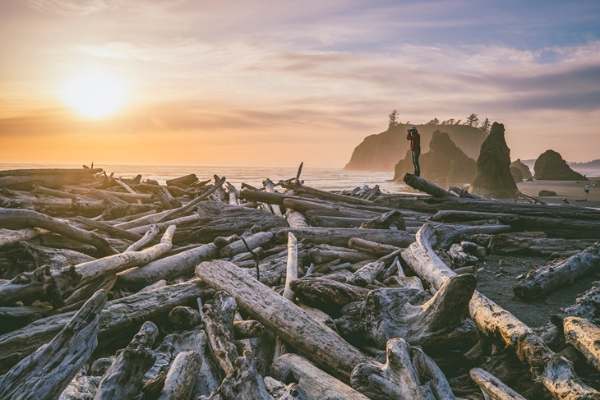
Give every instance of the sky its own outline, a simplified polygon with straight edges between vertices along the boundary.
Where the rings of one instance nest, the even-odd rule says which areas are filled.
[[[18,163],[133,164],[288,166],[300,165],[343,167],[365,137],[387,130],[389,112],[397,109],[400,121],[423,125],[434,118],[464,120],[471,114],[504,124],[512,159],[534,159],[550,148],[570,162],[586,162],[600,157],[600,0],[396,0],[211,1],[197,0],[1,0],[0,9],[0,162]],[[94,96],[106,96],[103,104],[94,103]]]

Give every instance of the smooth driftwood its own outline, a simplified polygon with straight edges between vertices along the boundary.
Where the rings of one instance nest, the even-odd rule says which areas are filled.
[[[118,228],[112,226],[102,222],[92,220],[82,217],[77,217],[73,219],[80,223],[89,228],[96,229],[107,233],[112,236],[123,239],[135,241],[139,240],[143,237],[136,233],[134,233]]]
[[[535,271],[530,271],[525,278],[514,285],[513,292],[519,297],[525,299],[530,299],[542,296],[560,287],[571,285],[578,279],[585,275],[600,269],[600,243],[596,243],[583,251],[563,261],[550,265],[537,268]]]
[[[547,390],[557,398],[563,399],[600,398],[600,393],[582,382],[575,374],[570,363],[564,358],[552,351],[534,331],[511,314],[483,295],[475,291],[469,305],[469,313],[481,332],[488,336],[498,338],[515,351],[518,358],[529,365],[534,376],[539,379]],[[416,241],[402,253],[402,257],[417,274],[437,289],[449,278],[456,275],[435,253],[431,244],[434,240],[435,228],[427,222],[419,231],[416,236]]]
[[[526,400],[525,398],[509,387],[497,378],[488,372],[480,368],[474,368],[470,370],[470,375],[472,379],[480,388],[490,400]]]
[[[400,247],[389,245],[384,244],[369,240],[357,238],[351,238],[348,243],[349,248],[373,254],[378,255],[384,255],[392,253],[396,251],[400,250]]]
[[[174,306],[194,304],[197,298],[211,291],[197,279],[179,284],[163,287],[150,291],[137,293],[130,296],[108,302],[102,312],[100,318],[99,342],[101,346],[108,346],[132,331],[139,329],[143,321],[167,315]],[[42,345],[49,342],[68,322],[75,313],[69,312],[52,316],[38,320],[24,327],[0,336],[0,373],[4,373],[21,359],[30,354]]]
[[[328,244],[336,246],[347,246],[348,242],[351,238],[357,238],[374,241],[379,243],[391,245],[398,247],[406,247],[414,241],[414,235],[408,233],[404,231],[396,231],[380,229],[335,228],[280,228],[276,230],[276,237],[280,243],[287,241],[287,233],[291,232],[296,236],[299,241],[303,240],[316,244]]]
[[[600,337],[600,328],[595,325],[585,318],[575,317],[571,317],[564,318],[563,322],[564,332],[566,341],[572,345],[583,354],[589,364],[593,366],[596,370],[600,371],[600,350],[598,340]]]
[[[22,241],[26,241],[33,238],[37,236],[40,232],[34,228],[23,228],[25,229],[14,230],[4,229],[0,229],[0,248],[6,247]]]
[[[364,362],[369,362],[368,358],[325,325],[311,319],[308,314],[288,300],[278,295],[233,264],[225,261],[218,260],[202,263],[196,267],[196,275],[210,285],[227,292],[236,300],[238,307],[252,315],[267,328],[271,330],[320,367],[335,376],[347,381],[353,368],[358,364]]]
[[[55,399],[65,389],[84,363],[88,360],[98,343],[97,337],[100,313],[106,302],[107,296],[105,292],[98,290],[70,320],[64,327],[47,345],[39,347],[36,351],[22,360],[7,373],[0,377],[0,399],[29,399],[33,400],[42,399]]]
[[[142,386],[142,379],[145,373],[154,363],[156,357],[152,351],[152,347],[158,335],[158,327],[153,323],[148,321],[143,324],[139,331],[125,349],[121,350],[115,360],[105,373],[101,381],[95,396],[94,400],[114,399],[119,398],[128,399],[132,398],[138,394]]]
[[[218,257],[218,253],[219,249],[213,243],[201,245],[189,250],[151,262],[141,267],[128,270],[117,275],[117,286],[138,289],[146,286],[163,279],[170,279],[183,276],[193,276],[195,266],[201,262],[211,260]]]
[[[287,209],[285,215],[287,221],[290,227],[297,228],[303,228],[308,227],[308,224],[303,214],[297,211],[291,209]]]
[[[159,218],[156,222],[159,222],[172,219],[176,216],[186,213],[221,187],[225,183],[226,179],[225,177],[222,177],[208,190],[201,195],[179,208],[175,209],[164,215]]]
[[[31,210],[8,209],[0,208],[0,227],[12,229],[21,229],[31,227],[36,227],[45,229],[62,235],[68,238],[77,240],[84,243],[91,244],[105,255],[115,254],[116,252],[105,239],[95,234],[82,229],[77,228],[57,219],[48,216]]]
[[[127,248],[126,248],[124,252],[137,251],[149,244],[160,232],[159,228],[155,225],[151,225],[142,238],[133,243]]]
[[[320,369],[315,366],[303,357],[293,353],[288,353],[279,357],[274,361],[271,371],[273,377],[285,382],[292,381],[297,382],[299,387],[305,392],[308,400],[319,400],[323,399],[338,400],[368,400],[366,396]]]
[[[178,354],[172,364],[167,375],[163,388],[158,396],[158,400],[189,400],[194,388],[202,362],[199,352],[193,351],[186,351]]]
[[[455,199],[456,195],[418,176],[408,173],[406,173],[403,180],[406,184],[415,189],[421,191],[430,195],[434,197],[451,197]]]
[[[388,341],[386,347],[387,362],[383,365],[369,364],[359,364],[352,373],[351,380],[351,386],[372,399],[380,399],[443,400],[455,399],[454,395],[446,378],[438,366],[419,347],[413,347],[400,337]]]

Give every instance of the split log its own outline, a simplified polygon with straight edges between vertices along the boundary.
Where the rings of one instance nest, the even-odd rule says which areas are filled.
[[[481,389],[490,400],[526,400],[525,398],[507,386],[497,378],[488,372],[480,368],[474,368],[470,370],[470,375],[473,380]]]
[[[119,352],[116,359],[104,374],[97,391],[94,400],[122,398],[127,399],[132,398],[138,394],[142,386],[142,379],[146,371],[153,365],[156,358],[151,349],[158,334],[158,328],[153,322],[145,322],[142,326],[140,330],[126,348]]]
[[[280,228],[276,230],[276,237],[281,243],[286,240],[288,232],[292,232],[299,241],[304,240],[316,244],[328,244],[336,246],[347,246],[348,242],[351,238],[358,238],[395,246],[400,247],[406,247],[414,241],[414,235],[408,233],[404,231],[395,231],[379,229],[331,228]]]
[[[210,291],[207,287],[197,280],[159,288],[152,291],[144,292],[108,302],[100,316],[100,322],[99,341],[102,346],[109,346],[134,330],[138,329],[143,321],[167,315],[172,308],[179,305],[187,305],[195,302],[198,297]],[[17,362],[34,351],[42,345],[49,342],[68,322],[75,313],[69,312],[41,319],[15,331],[0,335],[0,373],[4,373]],[[122,317],[127,314],[127,318]]]
[[[107,296],[105,292],[99,291],[76,313],[64,327],[47,345],[39,347],[34,353],[23,359],[7,373],[0,377],[0,398],[7,399],[48,399],[57,398],[70,382],[95,349],[98,342],[97,338],[100,312],[106,302]]]
[[[117,275],[117,286],[138,289],[163,279],[171,279],[184,276],[193,276],[195,266],[201,262],[211,260],[218,257],[218,249],[213,243],[201,245],[189,250],[151,262],[141,267],[125,271]]]
[[[29,227],[39,227],[62,235],[68,238],[91,244],[106,255],[117,253],[108,243],[106,240],[90,232],[71,226],[64,222],[37,212],[28,210],[8,209],[0,208],[0,227],[12,229],[21,229]]]
[[[570,363],[564,358],[554,353],[534,331],[511,314],[480,293],[475,291],[469,305],[470,314],[481,332],[488,336],[497,337],[516,352],[519,359],[527,363],[531,368],[533,375],[539,379],[547,390],[555,397],[563,399],[600,398],[600,393],[582,382],[575,374]],[[438,289],[449,278],[456,275],[435,253],[432,247],[433,237],[435,233],[434,227],[427,222],[416,235],[416,240],[406,251],[402,253],[402,257],[417,274]]]
[[[188,400],[194,388],[202,362],[199,352],[193,351],[187,351],[178,354],[171,366],[165,380],[163,388],[158,396],[158,400]]]
[[[592,365],[596,370],[600,371],[600,353],[598,343],[598,338],[600,338],[600,328],[599,328],[588,320],[583,318],[575,317],[568,317],[563,320],[565,338],[568,344],[569,343],[582,353],[590,365]]]
[[[248,275],[231,263],[224,261],[203,262],[196,267],[196,274],[210,285],[227,292],[236,300],[238,307],[252,315],[266,327],[271,330],[320,367],[335,376],[340,377],[347,382],[353,368],[359,363],[370,361],[359,351],[350,345],[326,326],[311,319],[304,311],[288,300],[277,294]],[[299,335],[300,330],[303,334]]]
[[[403,180],[406,184],[415,189],[421,191],[430,195],[434,197],[448,197],[455,198],[456,196],[452,193],[418,176],[408,173],[406,173]]]
[[[532,299],[546,294],[560,287],[571,285],[579,278],[596,270],[600,267],[600,243],[596,243],[583,251],[559,263],[538,268],[534,271],[529,272],[523,280],[515,284],[512,291],[519,297],[525,299]]]
[[[319,400],[323,399],[340,400],[368,400],[366,396],[344,383],[318,368],[301,356],[291,353],[287,353],[276,359],[272,366],[272,376],[284,382],[292,381],[297,382],[299,387],[305,392],[308,400]]]
[[[437,399],[441,400],[454,399],[454,395],[446,378],[438,366],[420,348],[411,346],[402,338],[388,340],[386,347],[387,362],[381,366],[372,363],[360,364],[352,371],[351,386],[372,399],[405,399],[424,400]]]
[[[34,228],[26,228],[18,230],[0,229],[0,248],[6,247],[22,241],[26,241],[31,239],[37,236],[40,232]]]

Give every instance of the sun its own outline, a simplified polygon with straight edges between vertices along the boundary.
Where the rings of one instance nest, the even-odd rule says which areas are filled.
[[[72,79],[66,84],[61,92],[61,96],[65,103],[81,115],[91,118],[100,118],[108,116],[118,111],[125,101],[125,87],[119,80],[109,75],[97,72],[78,75]]]

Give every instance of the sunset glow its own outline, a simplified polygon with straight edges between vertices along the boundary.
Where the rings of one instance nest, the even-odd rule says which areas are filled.
[[[116,79],[111,76],[99,73],[90,73],[75,77],[67,83],[61,93],[61,95],[66,104],[83,116],[91,118],[100,118],[108,116],[118,111],[125,101],[125,91],[123,85]]]

